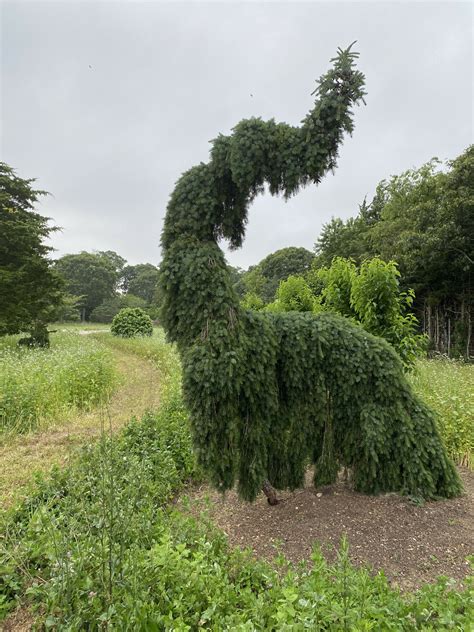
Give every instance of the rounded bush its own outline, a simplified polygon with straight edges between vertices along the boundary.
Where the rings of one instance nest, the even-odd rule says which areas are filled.
[[[111,327],[111,333],[116,336],[127,338],[142,336],[151,336],[153,332],[153,326],[152,321],[148,314],[140,308],[125,308],[120,310],[116,316],[113,319]]]

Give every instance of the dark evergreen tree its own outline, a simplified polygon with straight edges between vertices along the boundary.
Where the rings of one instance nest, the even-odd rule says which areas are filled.
[[[24,339],[25,344],[33,344],[44,345],[48,344],[48,333],[45,325],[53,318],[55,311],[62,299],[62,283],[59,277],[52,269],[52,263],[48,256],[52,248],[46,245],[45,241],[55,229],[49,225],[49,219],[35,212],[34,208],[39,199],[46,192],[33,189],[33,179],[26,180],[17,176],[11,167],[4,163],[0,163],[0,335],[17,333],[21,331],[30,332],[30,337]]]
[[[353,106],[364,99],[364,75],[355,68],[356,53],[340,50],[331,69],[319,80],[315,105],[299,127],[252,118],[238,123],[230,136],[220,135],[213,143],[210,162],[193,167],[180,178],[168,205],[162,237],[163,260],[159,275],[163,294],[162,321],[170,340],[177,342],[183,365],[183,388],[191,418],[194,442],[199,462],[219,490],[231,489],[237,479],[240,496],[252,501],[266,481],[278,489],[301,487],[308,464],[315,463],[315,484],[334,482],[339,466],[352,467],[355,487],[363,492],[398,491],[422,497],[451,496],[460,493],[461,486],[453,464],[447,457],[430,410],[411,391],[398,356],[387,343],[334,314],[266,313],[245,310],[239,303],[218,240],[225,237],[234,249],[242,245],[249,205],[267,182],[271,194],[294,195],[304,184],[317,183],[334,167],[344,134],[353,132]]]

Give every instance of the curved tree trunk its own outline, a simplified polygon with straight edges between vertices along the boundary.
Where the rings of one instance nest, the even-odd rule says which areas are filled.
[[[262,490],[266,496],[267,498],[268,503],[273,506],[278,504],[279,502],[278,497],[277,499],[276,491],[273,487],[269,482],[268,480],[265,480],[262,486]]]

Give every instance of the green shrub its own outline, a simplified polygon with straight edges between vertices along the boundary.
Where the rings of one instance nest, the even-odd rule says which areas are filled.
[[[321,289],[321,302],[324,308],[335,312],[352,319],[357,320],[351,299],[352,286],[354,278],[357,274],[357,268],[352,260],[336,257],[332,262],[331,266],[321,268],[313,272],[313,276],[319,280]]]
[[[51,334],[51,348],[39,348],[17,347],[17,337],[3,338],[0,343],[0,432],[24,432],[32,430],[53,417],[70,414],[71,409],[88,409],[108,399],[114,387],[116,376],[111,355],[97,339],[72,333]]]
[[[243,297],[241,301],[241,305],[246,309],[251,309],[255,311],[261,311],[265,306],[263,299],[259,295],[254,292],[247,292]]]
[[[269,311],[286,311],[311,312],[317,310],[317,302],[309,286],[304,277],[300,276],[290,275],[287,280],[280,282],[274,303],[270,304]]]
[[[125,338],[131,338],[139,336],[151,336],[153,332],[153,325],[150,317],[140,308],[123,308],[113,319],[111,327],[111,334]]]
[[[426,337],[417,333],[418,322],[411,310],[414,298],[414,291],[400,292],[399,281],[400,274],[395,261],[386,262],[377,257],[364,261],[358,268],[353,260],[335,257],[330,266],[311,270],[307,279],[309,286],[319,292],[315,297],[315,312],[323,310],[336,312],[360,324],[367,331],[388,341],[398,353],[406,369],[412,369],[416,359],[427,347]]]
[[[393,346],[400,356],[406,368],[413,367],[415,360],[426,348],[426,337],[417,333],[418,321],[414,314],[410,311],[415,295],[411,289],[406,292],[400,292],[399,281],[400,274],[397,265],[394,261],[386,262],[376,257],[362,263],[358,274],[354,276],[351,293],[351,302],[359,321],[365,329],[375,335],[383,337]]]

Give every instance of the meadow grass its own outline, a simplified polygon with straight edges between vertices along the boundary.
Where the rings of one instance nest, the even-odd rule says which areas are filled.
[[[426,403],[436,412],[439,429],[449,453],[456,463],[474,468],[474,365],[445,358],[438,358],[430,360],[422,360],[417,363],[416,371],[409,377],[415,390]]]
[[[108,331],[110,330],[110,323],[81,322],[57,322],[52,324],[50,328],[57,331],[95,331],[99,330]]]
[[[51,347],[47,349],[33,349],[16,345],[18,336],[3,337],[0,341],[0,433],[23,433],[45,426],[49,419],[56,418],[61,415],[70,416],[75,410],[87,410],[107,401],[115,385],[115,372],[110,352],[96,339],[91,336],[83,336],[70,332],[59,332],[51,335]]]
[[[134,416],[139,418],[148,410],[156,410],[162,394],[161,376],[152,363],[137,355],[113,348],[108,350],[112,357],[118,376],[117,385],[108,401],[89,410],[79,410],[74,408],[47,419],[45,425],[27,434],[4,433],[0,438],[0,515],[2,510],[15,505],[29,494],[35,473],[49,471],[52,466],[65,466],[76,458],[77,453],[83,445],[99,439],[105,427],[114,433],[123,427]]]
[[[178,352],[175,346],[166,342],[166,337],[162,328],[155,327],[152,336],[143,336],[132,338],[122,338],[118,336],[108,335],[101,334],[101,339],[105,345],[111,348],[136,355],[151,362],[158,371],[160,376],[160,380],[163,388],[167,389],[170,383],[179,384],[181,380],[181,365]]]

